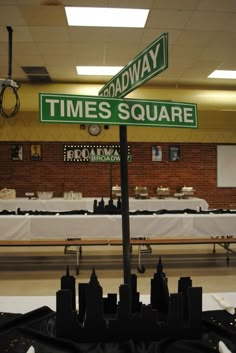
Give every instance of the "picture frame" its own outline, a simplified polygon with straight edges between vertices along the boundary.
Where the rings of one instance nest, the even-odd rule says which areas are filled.
[[[31,160],[36,161],[42,160],[42,148],[41,144],[35,143],[36,144],[31,144],[30,147],[30,156]]]
[[[11,147],[11,160],[16,161],[22,161],[23,159],[23,145],[21,144],[12,144]]]
[[[159,145],[153,145],[152,148],[152,161],[162,161],[162,147]]]
[[[169,148],[169,160],[172,161],[179,161],[180,159],[180,146],[178,145],[170,145]]]

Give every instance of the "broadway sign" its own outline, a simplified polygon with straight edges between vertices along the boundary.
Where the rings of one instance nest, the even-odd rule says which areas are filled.
[[[163,71],[168,67],[168,33],[164,33],[147,47],[147,48],[138,55],[127,65],[112,78],[99,92],[99,96],[120,97],[125,97],[128,93],[132,91]]]
[[[40,100],[39,105],[40,121],[50,123],[94,124],[113,125],[125,125],[173,127],[197,128],[197,105],[192,103],[182,103],[170,101],[162,101],[131,99],[124,99],[104,97],[68,95],[64,94],[56,94],[40,93],[39,98]]]
[[[64,145],[64,162],[92,162],[113,163],[120,162],[120,145],[113,145],[81,144],[70,144],[68,145]],[[128,146],[128,160],[130,163],[131,159],[130,146]]]

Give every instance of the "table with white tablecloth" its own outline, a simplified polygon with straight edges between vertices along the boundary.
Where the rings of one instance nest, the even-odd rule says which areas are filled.
[[[86,245],[122,245],[122,215],[61,215],[58,214],[54,215],[0,215],[0,246],[22,246],[22,241],[29,240],[30,242],[27,246],[33,246],[32,241],[37,242],[36,246],[42,245],[43,246],[61,245],[66,246],[65,251],[67,254],[67,249],[70,244],[67,239],[80,239],[80,243],[73,243],[76,247],[76,265],[77,273],[79,273],[79,265],[81,246]],[[219,242],[217,239],[217,244],[221,245],[226,251],[226,260],[229,261],[229,252],[235,252],[229,246],[236,241],[231,237],[236,235],[236,213],[230,213],[216,214],[212,213],[185,213],[171,214],[132,215],[129,217],[130,225],[130,235],[133,245],[138,245],[138,268],[139,272],[144,272],[145,268],[141,263],[141,246],[145,244],[149,251],[151,244],[160,244],[164,245],[173,244],[214,244],[213,251],[215,251],[215,244],[212,238],[220,237]],[[56,239],[57,243],[48,244],[51,239]],[[222,237],[230,239],[226,244]],[[133,241],[137,238],[139,239],[139,243]]]
[[[91,238],[122,239],[122,215],[22,215],[0,215],[0,239],[38,239],[47,238],[45,239],[59,238],[63,239],[68,238]],[[169,214],[133,215],[129,217],[130,221],[130,235],[132,238],[139,237],[181,237],[198,237],[221,236],[236,235],[236,213],[230,213],[216,214],[212,213],[202,214],[180,213],[182,214]]]
[[[47,200],[39,199],[29,199],[25,198],[5,199],[7,200],[0,199],[0,210],[16,211],[19,207],[21,210],[44,211],[53,211],[57,212],[61,211],[84,210],[93,211],[93,204],[95,199],[99,202],[101,199],[101,197],[74,199],[70,199],[58,198],[55,197]],[[192,209],[195,210],[208,210],[208,204],[205,200],[201,198],[193,197],[182,199],[178,199],[173,197],[161,199],[155,197],[147,199],[137,199],[130,197],[129,200],[129,210],[141,210],[156,211],[161,209],[174,210]],[[104,198],[105,203],[108,203],[108,198]],[[118,204],[116,199],[112,201],[114,201],[114,205]]]
[[[60,312],[62,306],[55,296],[7,296],[0,297],[0,305],[1,347],[4,352],[26,353],[48,352],[57,353],[62,352],[66,353],[79,352],[83,353],[87,352],[135,352],[142,351],[143,353],[156,352],[208,353],[215,352],[234,353],[236,348],[235,337],[236,333],[235,322],[235,314],[230,314],[214,301],[211,293],[203,293],[202,298],[202,310],[197,310],[197,318],[189,330],[176,330],[176,324],[183,325],[181,321],[176,320],[175,325],[172,331],[168,320],[161,322],[169,331],[168,338],[165,332],[152,334],[152,326],[156,325],[158,331],[160,318],[156,315],[158,321],[150,324],[146,316],[141,322],[142,314],[148,312],[150,305],[150,295],[141,295],[139,303],[142,307],[128,315],[133,318],[128,324],[126,316],[122,317],[122,325],[129,326],[127,330],[130,336],[126,339],[121,339],[119,330],[114,339],[109,338],[109,323],[117,321],[115,314],[110,314],[111,320],[108,315],[98,312],[97,316],[106,317],[107,329],[99,334],[99,338],[92,339],[94,335],[94,325],[96,328],[96,322],[89,327],[89,338],[82,340],[86,332],[82,328],[79,336],[72,331],[77,321],[77,313],[79,317],[78,323],[85,322],[84,326],[86,327],[87,322],[83,314],[81,320],[78,304],[75,311],[63,306],[63,311],[65,323],[62,328],[58,325]],[[218,293],[234,310],[235,306],[235,293]],[[147,321],[148,335],[144,335],[144,326]],[[88,301],[89,312],[94,311],[94,307]],[[140,322],[142,326],[141,332],[135,328]],[[181,319],[183,310],[181,306],[178,312]],[[118,309],[119,294],[115,299]],[[68,328],[72,333],[65,338]],[[175,294],[171,292],[170,303]],[[184,322],[188,329],[188,322],[185,318]],[[187,313],[190,318],[192,313]],[[77,296],[76,304],[79,298]],[[106,333],[106,339],[103,338]]]
[[[0,312],[19,313],[23,314],[36,309],[40,307],[45,305],[49,307],[56,312],[56,295],[54,296],[0,296]],[[222,310],[222,308],[212,296],[213,293],[203,293],[202,301],[203,307],[203,311],[212,310]],[[236,293],[233,292],[223,293],[217,293],[218,296],[222,297],[231,304],[236,307]],[[150,302],[150,295],[141,295],[141,299],[142,303],[148,305]]]

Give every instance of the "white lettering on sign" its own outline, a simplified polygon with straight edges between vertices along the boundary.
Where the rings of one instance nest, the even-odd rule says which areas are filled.
[[[184,110],[184,122],[188,123],[187,122],[191,123],[193,122],[193,118],[192,113],[193,115],[192,109],[190,108],[185,107]]]
[[[116,125],[124,124],[149,125],[155,125],[170,126],[185,126],[196,127],[195,114],[196,116],[196,105],[192,104],[172,102],[155,101],[149,100],[145,101],[141,100],[131,99],[101,98],[103,97],[96,98],[85,96],[77,99],[67,98],[56,99],[55,97],[45,99],[45,101],[50,118],[54,118],[64,122],[93,123],[106,123]]]
[[[120,157],[120,146],[118,145],[65,145],[64,148],[64,160],[67,161],[94,161],[92,162],[101,161],[108,161],[115,162],[119,161]],[[131,160],[130,150],[130,146],[128,146],[128,159]]]
[[[111,82],[110,84],[104,91],[101,95],[104,96],[115,97],[119,97],[119,95],[127,89],[129,85],[134,85],[138,82],[143,81],[144,77],[153,72],[157,67],[157,59],[160,46],[159,42],[154,48],[149,50],[145,55],[128,67],[128,69],[114,79],[114,82]]]
[[[111,107],[109,103],[110,102],[100,102],[99,105],[99,111],[100,111],[98,115],[100,118],[105,119],[109,119],[111,116]]]
[[[123,90],[126,90],[129,84],[129,75],[128,71],[124,71],[121,76],[121,81],[122,81],[121,85]]]
[[[170,107],[168,112],[168,106],[160,106],[158,111],[158,104],[138,104],[138,103],[130,105],[122,102],[118,106],[118,118],[121,120],[127,120],[131,119],[137,121],[144,122],[148,120],[152,122],[156,121],[161,122],[168,123],[172,122],[177,123],[194,123],[193,112],[193,108],[174,106]]]
[[[45,102],[48,103],[49,103],[50,107],[50,116],[55,116],[55,104],[58,103],[59,103],[59,99],[46,99]]]
[[[146,72],[148,73],[151,72],[151,67],[148,60],[147,56],[145,55],[143,59],[143,63],[142,63],[143,65],[142,66],[141,77],[145,77],[144,76]]]
[[[74,151],[73,150],[70,150],[66,151],[66,154],[67,160],[73,159],[74,157]]]
[[[64,100],[61,100],[60,103],[60,112],[62,117],[66,116],[65,115],[65,111],[64,102],[65,104]]]
[[[150,105],[148,105],[146,111],[146,116],[149,121],[156,121],[158,117],[158,112],[157,105],[154,105],[153,110],[152,116],[151,117],[151,112]]]
[[[141,61],[142,60],[138,60],[138,62],[135,62],[129,69],[129,78],[131,83],[134,84],[137,80],[138,82],[140,69]]]
[[[88,101],[72,100],[68,99],[64,100],[54,99],[46,99],[44,102],[49,104],[49,108],[50,116],[52,117],[56,116],[57,109],[61,117],[76,118],[81,118],[85,116],[89,119],[91,118],[94,119],[99,118],[104,119],[108,119],[112,116],[111,110],[111,106],[109,102],[103,101]]]
[[[105,148],[104,147],[103,152],[105,156],[109,156],[113,154],[114,150],[113,148],[108,148],[110,149]]]
[[[183,121],[182,116],[182,109],[179,107],[173,106],[175,107],[171,107],[171,111],[172,121],[176,121],[177,120],[181,122]]]
[[[89,118],[97,118],[96,106],[97,102],[95,101],[96,102],[90,101],[85,101],[85,116]]]
[[[122,120],[126,120],[129,119],[130,116],[128,111],[129,107],[129,105],[125,103],[120,103],[118,106],[118,118]]]
[[[157,58],[159,50],[160,45],[159,43],[156,47],[155,52],[152,51],[154,50],[150,50],[149,53],[151,57],[153,64],[153,68],[156,68],[157,66]]]
[[[75,105],[74,106],[73,101],[69,100],[67,100],[67,116],[69,117],[73,117],[82,116],[83,114],[83,106],[81,101],[77,101]]]
[[[131,108],[131,115],[134,120],[139,121],[144,121],[145,119],[145,109],[142,105],[138,104],[134,104]]]
[[[162,106],[160,110],[159,116],[158,120],[161,121],[165,120],[165,121],[169,122],[171,120],[168,113],[167,108],[164,106]]]

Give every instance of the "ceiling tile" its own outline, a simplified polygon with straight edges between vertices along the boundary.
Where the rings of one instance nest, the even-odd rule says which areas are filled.
[[[40,55],[40,53],[37,44],[33,42],[21,42],[19,43],[13,43],[13,58],[21,58],[20,60],[28,56],[35,56]]]
[[[39,42],[41,43],[37,43],[37,47],[41,55],[46,55],[44,56],[51,55],[56,56],[61,55],[65,55],[69,56],[72,54],[73,56],[73,53],[71,51],[71,44],[62,42],[61,43]]]
[[[147,9],[151,8],[153,1],[151,0],[135,0],[137,1],[129,0],[108,0],[106,6],[112,7],[125,8],[143,8]]]
[[[60,66],[64,65],[63,66],[65,67],[70,66],[76,66],[76,60],[74,56],[69,55],[65,55],[61,54],[62,55],[57,55],[53,54],[55,55],[43,55],[43,58],[44,64],[47,68],[50,65],[55,65],[55,62],[57,62],[58,70],[60,70]]]
[[[177,9],[181,10],[183,9],[187,10],[191,10],[195,9],[199,2],[199,0],[177,0],[179,1],[173,0],[154,0],[153,3],[152,8],[163,9]]]
[[[207,74],[217,68],[223,68],[236,69],[236,0],[98,0],[79,0],[79,6],[105,6],[145,8],[150,8],[150,13],[145,28],[141,29],[104,28],[86,27],[68,27],[63,6],[40,6],[41,0],[0,0],[1,25],[0,30],[0,77],[6,77],[8,70],[8,34],[6,26],[10,25],[13,29],[13,51],[12,70],[15,80],[23,82],[28,80],[21,67],[25,66],[46,66],[52,80],[56,82],[105,82],[109,80],[106,76],[102,77],[77,76],[75,66],[79,64],[98,65],[114,65],[125,66],[164,32],[168,32],[169,68],[162,73],[151,80],[152,84],[187,83],[192,85],[201,83],[212,86],[220,84],[234,87],[235,81],[231,80],[215,81],[204,78]],[[63,5],[78,6],[78,0],[63,0]]]
[[[165,32],[168,33],[168,42],[170,45],[174,43],[175,41],[179,36],[182,32],[182,30],[169,29],[168,26],[164,31],[160,29],[145,29],[142,36],[141,43],[140,45],[144,48],[154,41],[155,40]]]
[[[56,27],[40,26],[33,26],[35,27],[31,27],[30,31],[32,37],[35,42],[65,42],[69,40],[68,30],[67,27],[62,27],[54,26]]]
[[[19,8],[20,7],[14,6],[1,6],[1,26],[18,26],[22,25],[22,26],[26,25],[26,24]]]
[[[32,6],[34,5],[24,6],[24,5],[19,7],[22,15],[24,18],[27,25],[32,26],[50,26],[48,27],[57,26],[65,26],[67,25],[65,13],[64,8],[63,6]]]
[[[200,0],[199,3],[198,9],[201,10],[207,10],[212,12],[215,11],[226,11],[231,13],[235,11],[236,11],[236,4],[235,0],[225,0],[227,1],[219,0]]]
[[[220,12],[200,11],[195,11],[191,19],[187,25],[186,24],[186,29],[189,30],[210,31],[219,31],[224,30],[225,26],[232,20],[232,14],[227,12]]]
[[[25,66],[44,66],[44,61],[42,57],[37,55],[26,55],[26,52],[22,52],[20,57],[17,56],[13,58],[13,67],[15,67],[15,65],[20,65],[20,67]],[[21,65],[21,62],[24,62],[24,65]]]
[[[218,34],[219,33],[215,34],[217,33],[210,31],[196,31],[192,30],[186,31],[188,30],[182,30],[179,34],[174,43],[177,46],[183,46],[187,47],[191,46],[200,47],[204,47],[208,45]]]
[[[147,24],[146,27],[149,28],[166,28],[166,26],[171,29],[183,29],[190,19],[192,15],[192,11],[181,10],[169,10],[161,9],[159,10],[152,10],[148,18]]]
[[[235,34],[236,30],[236,13],[234,12],[233,14],[232,12],[231,21],[228,22],[225,26],[224,31],[227,31],[227,33],[234,32]]]

